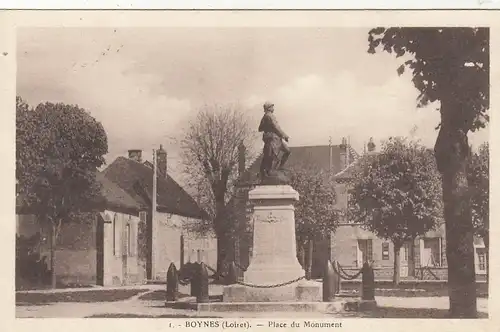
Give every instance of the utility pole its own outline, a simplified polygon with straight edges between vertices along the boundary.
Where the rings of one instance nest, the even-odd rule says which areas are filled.
[[[157,150],[153,149],[153,179],[152,198],[151,221],[151,238],[152,236],[151,245],[151,264],[152,262],[151,271],[151,277],[154,281],[155,278],[156,256],[156,249],[157,240],[156,236],[157,232],[156,227],[157,219],[156,214],[157,216],[157,177],[158,179],[157,172],[157,162],[156,151]]]

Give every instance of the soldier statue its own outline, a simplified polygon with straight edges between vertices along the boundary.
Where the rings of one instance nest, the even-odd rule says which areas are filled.
[[[285,184],[288,180],[284,172],[284,166],[290,154],[290,150],[286,143],[289,139],[289,137],[280,127],[274,114],[274,104],[267,102],[263,105],[264,111],[264,115],[261,120],[259,127],[259,132],[263,132],[263,139],[264,143],[263,154],[263,158],[260,167],[261,182],[264,184]]]

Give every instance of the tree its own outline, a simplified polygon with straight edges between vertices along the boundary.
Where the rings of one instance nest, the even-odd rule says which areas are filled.
[[[489,256],[489,143],[485,143],[480,146],[478,153],[472,153],[468,171],[468,177],[471,193],[471,200],[472,218],[476,235],[483,239],[486,251],[486,260],[488,263]]]
[[[208,211],[212,216],[212,226],[217,238],[217,277],[221,276],[231,252],[234,227],[234,223],[229,214],[230,209],[227,204],[232,195],[233,184],[237,176],[237,169],[239,158],[239,150],[242,145],[248,146],[253,135],[249,125],[249,121],[244,112],[235,105],[206,105],[199,110],[195,118],[191,120],[182,137],[181,144],[183,151],[182,155],[186,173],[191,177],[191,184],[199,189],[199,201],[203,202]],[[248,157],[250,149],[245,149],[245,153]]]
[[[300,199],[295,206],[295,219],[297,242],[299,245],[299,251],[303,253],[307,251],[307,261],[305,265],[306,275],[309,279],[311,277],[313,250],[313,244],[315,239],[320,239],[334,231],[338,224],[335,190],[332,174],[310,167],[299,167],[290,170],[290,185],[300,193]],[[307,244],[307,250],[304,249]]]
[[[61,104],[43,103],[32,109],[18,96],[16,103],[16,177],[18,183],[17,193],[23,200],[23,205],[35,214],[41,222],[50,228],[50,264],[52,275],[52,287],[56,288],[55,261],[55,254],[58,236],[63,222],[68,222],[73,219],[78,219],[82,212],[87,212],[102,202],[99,182],[96,179],[97,168],[104,164],[104,156],[107,152],[107,138],[103,126],[88,113],[77,106]]]
[[[434,149],[438,169],[442,176],[444,216],[446,227],[449,296],[451,317],[477,317],[477,313],[473,239],[474,231],[472,220],[466,169],[470,149],[467,138],[468,132],[484,128],[489,119],[487,113],[489,106],[489,28],[376,28],[369,31],[369,53],[374,53],[380,47],[388,53],[394,53],[397,57],[410,56],[396,71],[401,75],[406,68],[412,70],[414,86],[421,92],[416,105],[424,106],[431,102],[439,101],[441,120],[439,126],[439,132]]]
[[[417,143],[400,138],[392,138],[383,145],[381,153],[374,156],[361,163],[361,170],[355,175],[350,193],[351,201],[349,208],[354,220],[363,224],[363,226],[381,238],[392,241],[394,246],[394,268],[393,281],[395,285],[399,284],[400,274],[400,249],[406,242],[413,241],[418,236],[423,235],[437,226],[442,213],[440,178],[432,152]]]

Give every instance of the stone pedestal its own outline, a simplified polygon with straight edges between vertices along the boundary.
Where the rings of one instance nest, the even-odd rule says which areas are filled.
[[[253,239],[253,252],[252,259],[244,275],[244,282],[250,286],[238,285],[227,286],[224,290],[223,302],[273,302],[305,300],[314,301],[319,301],[321,297],[318,284],[308,282],[304,280],[278,287],[271,287],[275,285],[285,283],[303,277],[305,273],[296,256],[296,246],[294,204],[299,199],[299,195],[290,185],[265,185],[257,187],[249,192],[249,198],[254,206],[253,219],[254,234]],[[265,286],[272,286],[267,288],[251,287],[251,285]]]
[[[285,282],[304,276],[304,272],[296,256],[296,246],[294,204],[299,198],[299,194],[289,185],[268,185],[257,187],[249,192],[249,198],[254,207],[253,218],[253,255],[244,277],[245,283],[264,285]]]

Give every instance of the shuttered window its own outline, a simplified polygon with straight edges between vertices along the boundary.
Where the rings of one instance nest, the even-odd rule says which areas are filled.
[[[371,262],[373,261],[372,240],[373,239],[359,239],[357,248],[358,252],[358,261],[357,259],[358,266],[362,266],[365,262]]]
[[[382,242],[382,259],[385,260],[389,260],[390,255],[389,252],[389,244],[388,242],[384,242],[383,244]]]
[[[423,250],[421,260],[421,265],[423,266],[438,267],[442,265],[442,261],[441,256],[442,258],[441,247],[441,238],[424,238],[423,245]]]
[[[121,233],[122,229],[120,221],[117,214],[116,213],[113,219],[113,250],[114,254],[116,257],[120,256],[121,252],[121,242],[122,238]]]
[[[486,258],[486,252],[484,248],[476,248],[478,259],[478,270],[481,271],[486,271],[486,263],[487,265]]]
[[[115,256],[117,255],[117,251],[116,240],[117,242],[116,235],[116,231],[117,225],[116,227],[117,219],[116,213],[115,215],[112,222],[112,232],[113,232],[112,236],[113,254]]]

